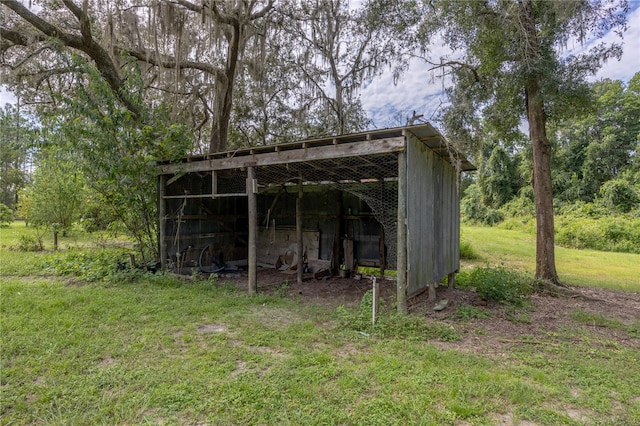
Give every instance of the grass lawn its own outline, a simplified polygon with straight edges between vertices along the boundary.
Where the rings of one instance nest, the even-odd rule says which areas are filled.
[[[164,275],[148,275],[132,281],[81,283],[62,277],[9,272],[39,262],[40,254],[19,252],[11,268],[0,269],[0,424],[57,424],[64,425],[125,424],[226,424],[481,425],[625,425],[640,424],[640,370],[637,333],[624,338],[633,344],[623,344],[601,332],[603,328],[618,336],[624,332],[603,320],[598,327],[584,327],[586,312],[574,322],[534,340],[525,336],[490,353],[477,352],[422,334],[420,329],[382,336],[362,334],[344,325],[334,307],[305,304],[293,298],[261,294],[251,297],[223,282],[183,281]],[[465,341],[481,340],[490,332],[484,326],[450,319],[445,326],[465,336]],[[0,264],[9,251],[3,235]],[[487,262],[500,263],[499,256],[485,258]],[[474,230],[464,229],[465,237],[471,239]],[[474,243],[484,257],[485,249]]]
[[[605,252],[590,250],[581,250],[556,247],[556,267],[561,280],[572,285],[594,286],[621,290],[640,291],[640,254]],[[501,264],[515,269],[535,273],[535,236],[517,231],[490,227],[462,226],[462,238],[470,242],[481,258],[470,263],[481,265],[488,263],[492,265]]]

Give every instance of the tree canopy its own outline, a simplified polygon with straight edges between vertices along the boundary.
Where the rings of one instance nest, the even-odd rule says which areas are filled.
[[[560,283],[555,265],[551,145],[547,136],[549,124],[580,112],[588,105],[588,92],[587,77],[595,74],[605,61],[620,57],[622,50],[621,45],[600,43],[578,55],[564,55],[564,48],[571,38],[584,41],[593,37],[598,38],[610,31],[623,31],[626,27],[627,1],[611,2],[577,0],[557,2],[531,0],[511,1],[479,1],[465,2],[444,0],[433,3],[436,20],[432,21],[432,31],[441,31],[445,43],[462,56],[455,60],[443,59],[441,66],[451,68],[455,86],[450,90],[451,106],[444,115],[444,121],[453,136],[471,141],[481,140],[480,129],[491,130],[507,141],[516,140],[521,120],[525,120],[528,126],[533,168],[532,184],[534,189],[537,224],[536,277],[555,283]]]

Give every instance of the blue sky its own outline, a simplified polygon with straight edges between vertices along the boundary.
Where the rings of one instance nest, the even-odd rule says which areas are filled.
[[[419,114],[424,114],[424,119],[428,121],[440,106],[446,103],[446,99],[442,93],[443,89],[448,82],[437,77],[437,72],[428,71],[428,67],[419,60],[414,60],[409,69],[402,77],[398,83],[394,85],[392,74],[388,72],[375,79],[360,92],[363,105],[369,116],[373,121],[373,127],[380,128],[404,125],[407,118],[414,110]],[[620,61],[609,61],[592,80],[596,81],[603,78],[617,79],[627,82],[640,68],[640,0],[632,0],[630,5],[632,10],[629,15],[628,28],[623,41],[624,54]],[[575,41],[574,45],[567,46],[567,54],[574,54],[590,46],[588,42],[585,46]],[[0,89],[0,105],[7,103],[15,103],[15,98],[9,93]],[[431,50],[431,56],[436,59],[448,53],[443,47],[437,46]],[[613,33],[606,36],[604,41],[620,41]]]

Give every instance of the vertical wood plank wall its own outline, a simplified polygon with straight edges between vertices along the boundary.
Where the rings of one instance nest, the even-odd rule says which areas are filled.
[[[408,176],[407,201],[407,239],[408,253],[407,294],[410,295],[423,289],[430,283],[436,281],[459,269],[459,201],[456,182],[457,177],[455,169],[449,162],[438,156],[412,135],[407,134],[407,172]]]

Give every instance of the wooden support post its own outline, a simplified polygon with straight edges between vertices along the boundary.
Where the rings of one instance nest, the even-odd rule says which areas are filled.
[[[397,232],[397,306],[398,312],[406,314],[408,312],[407,303],[407,232],[406,225],[407,203],[407,174],[406,151],[398,153],[398,181]]]
[[[385,274],[386,264],[386,255],[385,238],[385,234],[384,227],[381,223],[379,238],[379,248],[380,278],[384,278]]]
[[[257,291],[257,254],[256,250],[257,234],[257,199],[255,191],[255,171],[253,167],[248,167],[247,172],[246,191],[248,198],[248,284],[248,294],[255,294]]]
[[[343,213],[342,192],[338,190],[337,194],[336,205],[336,219],[334,237],[331,256],[331,262],[330,266],[332,275],[338,275],[342,258],[341,254],[342,248],[341,240],[342,234]]]
[[[159,223],[158,236],[158,252],[160,257],[161,269],[165,270],[167,267],[167,253],[166,240],[166,201],[164,197],[166,193],[166,179],[165,175],[160,175],[158,181],[158,213]]]
[[[436,294],[436,290],[438,286],[438,282],[434,282],[436,281],[429,283],[428,292],[428,301],[432,302],[436,300],[437,295]]]
[[[298,186],[298,195],[296,199],[296,227],[297,249],[297,283],[301,284],[303,281],[304,250],[303,239],[302,216],[302,205],[303,189],[302,178],[300,178]]]
[[[373,282],[372,291],[373,295],[372,308],[372,324],[374,324],[374,326],[376,321],[378,310],[379,312],[379,303],[380,285],[375,276],[372,277]]]
[[[456,274],[457,273],[453,272],[449,274],[448,275],[448,288],[450,289],[454,289],[455,287],[455,278]]]

